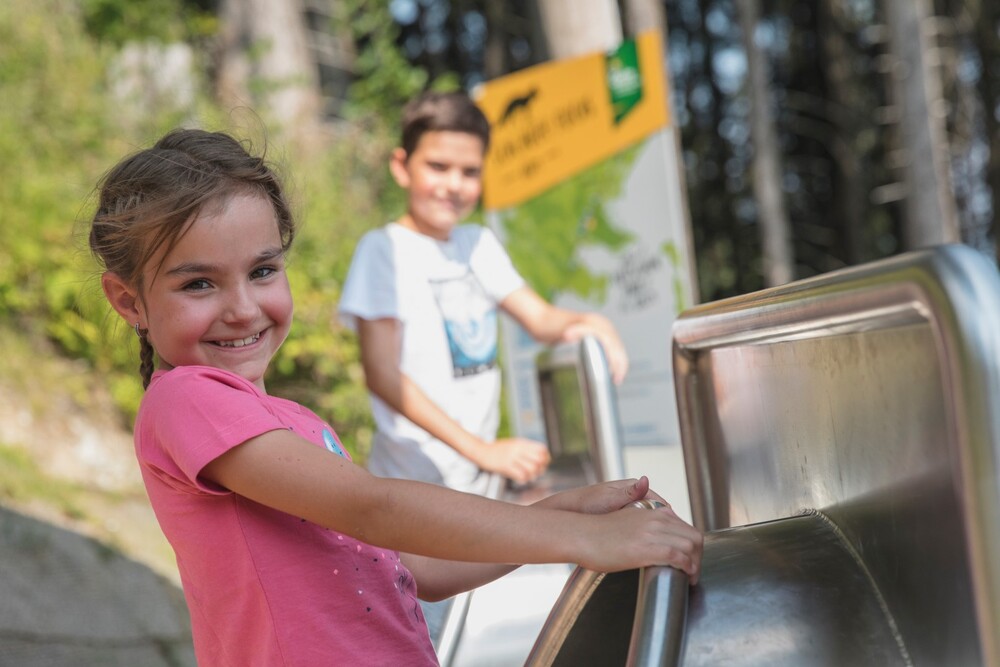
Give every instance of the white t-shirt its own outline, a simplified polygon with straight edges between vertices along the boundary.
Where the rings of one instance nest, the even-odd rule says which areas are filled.
[[[494,440],[499,419],[500,374],[497,365],[497,304],[525,283],[496,237],[488,228],[475,225],[456,226],[448,241],[440,241],[394,223],[366,234],[357,246],[338,307],[343,323],[356,330],[356,319],[396,318],[402,323],[401,370],[437,405],[464,428],[487,441]],[[370,394],[377,429],[367,466],[375,475],[421,480],[477,493],[485,490],[486,477],[477,466]]]

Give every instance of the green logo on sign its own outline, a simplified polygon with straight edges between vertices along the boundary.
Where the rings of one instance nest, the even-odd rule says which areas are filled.
[[[636,44],[635,40],[628,40],[615,50],[610,52],[606,56],[607,77],[611,103],[616,125],[622,120],[642,98],[642,81],[639,66]]]

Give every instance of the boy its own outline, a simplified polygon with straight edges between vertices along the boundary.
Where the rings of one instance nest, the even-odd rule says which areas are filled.
[[[407,191],[407,211],[396,221],[364,235],[356,250],[339,305],[340,316],[357,332],[377,428],[368,462],[369,470],[379,476],[417,479],[483,495],[491,472],[522,484],[543,473],[550,459],[545,444],[522,438],[495,439],[499,416],[500,378],[497,363],[497,305],[539,342],[574,341],[590,333],[602,342],[615,382],[621,382],[627,370],[627,356],[612,323],[600,315],[566,310],[549,304],[523,282],[495,235],[483,226],[458,224],[476,207],[482,189],[481,172],[490,134],[489,121],[464,93],[426,93],[403,108],[402,145],[391,154],[390,169],[395,181]]]

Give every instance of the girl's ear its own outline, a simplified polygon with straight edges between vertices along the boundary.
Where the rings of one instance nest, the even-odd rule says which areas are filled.
[[[401,188],[408,189],[410,184],[410,176],[407,167],[407,162],[408,156],[406,152],[403,148],[397,148],[391,153],[389,166],[390,171],[394,179]]]
[[[139,320],[141,316],[137,291],[126,283],[118,274],[108,271],[102,274],[101,281],[102,288],[109,302],[116,312],[132,327],[138,322],[141,328],[148,328]]]

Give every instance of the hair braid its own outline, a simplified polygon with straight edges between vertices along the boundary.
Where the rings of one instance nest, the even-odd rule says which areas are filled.
[[[143,384],[144,389],[148,388],[154,369],[154,350],[151,344],[145,335],[140,336],[140,364],[139,369]]]

